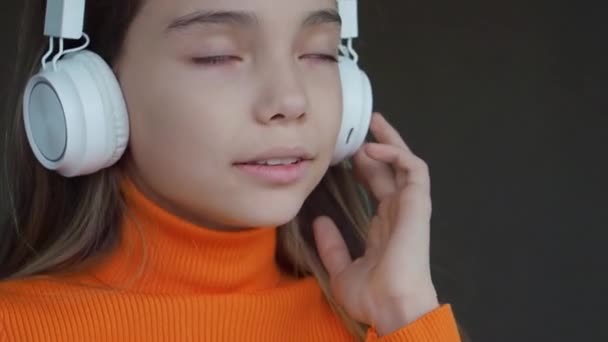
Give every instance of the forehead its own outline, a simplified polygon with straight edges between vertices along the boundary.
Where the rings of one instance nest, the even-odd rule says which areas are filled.
[[[197,11],[234,11],[254,13],[261,22],[282,22],[283,24],[292,22],[296,24],[298,20],[302,20],[308,13],[322,9],[333,9],[337,10],[337,0],[145,0],[142,10],[145,14],[158,19],[163,19],[166,21],[185,16]]]

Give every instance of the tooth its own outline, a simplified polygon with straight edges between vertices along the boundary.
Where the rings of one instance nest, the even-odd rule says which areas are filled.
[[[256,164],[261,165],[267,165],[271,166],[282,165],[286,165],[294,163],[300,160],[298,159],[300,158],[286,158],[282,159],[271,159],[263,161],[257,161]]]
[[[286,165],[295,163],[300,160],[298,159],[300,158],[288,158],[283,160],[284,164],[286,164]]]
[[[284,164],[284,159],[271,159],[266,161],[267,164],[273,166],[277,165]]]

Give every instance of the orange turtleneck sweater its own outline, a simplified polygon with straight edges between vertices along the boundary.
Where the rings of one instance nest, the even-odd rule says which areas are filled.
[[[0,283],[0,342],[35,341],[333,341],[354,341],[327,303],[314,277],[295,279],[281,273],[275,261],[276,228],[261,228],[237,232],[218,232],[193,225],[165,211],[147,199],[130,182],[123,187],[129,210],[125,218],[119,247],[106,257],[75,274],[37,277]],[[373,328],[368,332],[367,341],[404,341],[455,342],[460,341],[451,307],[446,304],[393,333],[379,338]]]

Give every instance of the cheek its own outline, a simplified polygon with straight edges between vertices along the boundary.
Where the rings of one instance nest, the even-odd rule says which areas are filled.
[[[165,72],[161,74],[145,76],[126,86],[125,91],[130,112],[131,130],[130,146],[133,155],[140,167],[151,168],[165,171],[169,169],[184,176],[195,168],[197,173],[206,173],[210,169],[209,165],[217,165],[223,156],[216,152],[222,148],[235,130],[235,123],[226,112],[240,112],[236,109],[225,106],[235,106],[235,102],[223,98],[222,93],[212,89],[207,89],[204,83],[197,83],[174,72]],[[218,104],[224,104],[219,109]]]
[[[313,90],[311,98],[312,106],[311,112],[315,115],[315,134],[319,134],[318,138],[322,138],[325,150],[329,150],[333,151],[341,123],[343,106],[342,99],[341,85],[338,75],[332,78],[328,78],[326,82],[321,86],[312,87]]]

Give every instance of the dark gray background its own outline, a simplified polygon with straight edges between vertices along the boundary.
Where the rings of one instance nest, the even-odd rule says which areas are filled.
[[[383,0],[362,2],[361,37],[357,44],[362,64],[374,82],[376,107],[395,123],[414,151],[430,164],[434,207],[432,227],[432,261],[436,265],[434,277],[442,297],[452,303],[459,319],[474,341],[608,341],[608,331],[605,327],[608,283],[608,256],[605,245],[608,238],[608,161],[608,66],[608,26],[605,11],[584,2]],[[3,47],[0,54],[0,91],[5,94],[14,57],[17,1],[1,1],[0,6],[0,35]]]

